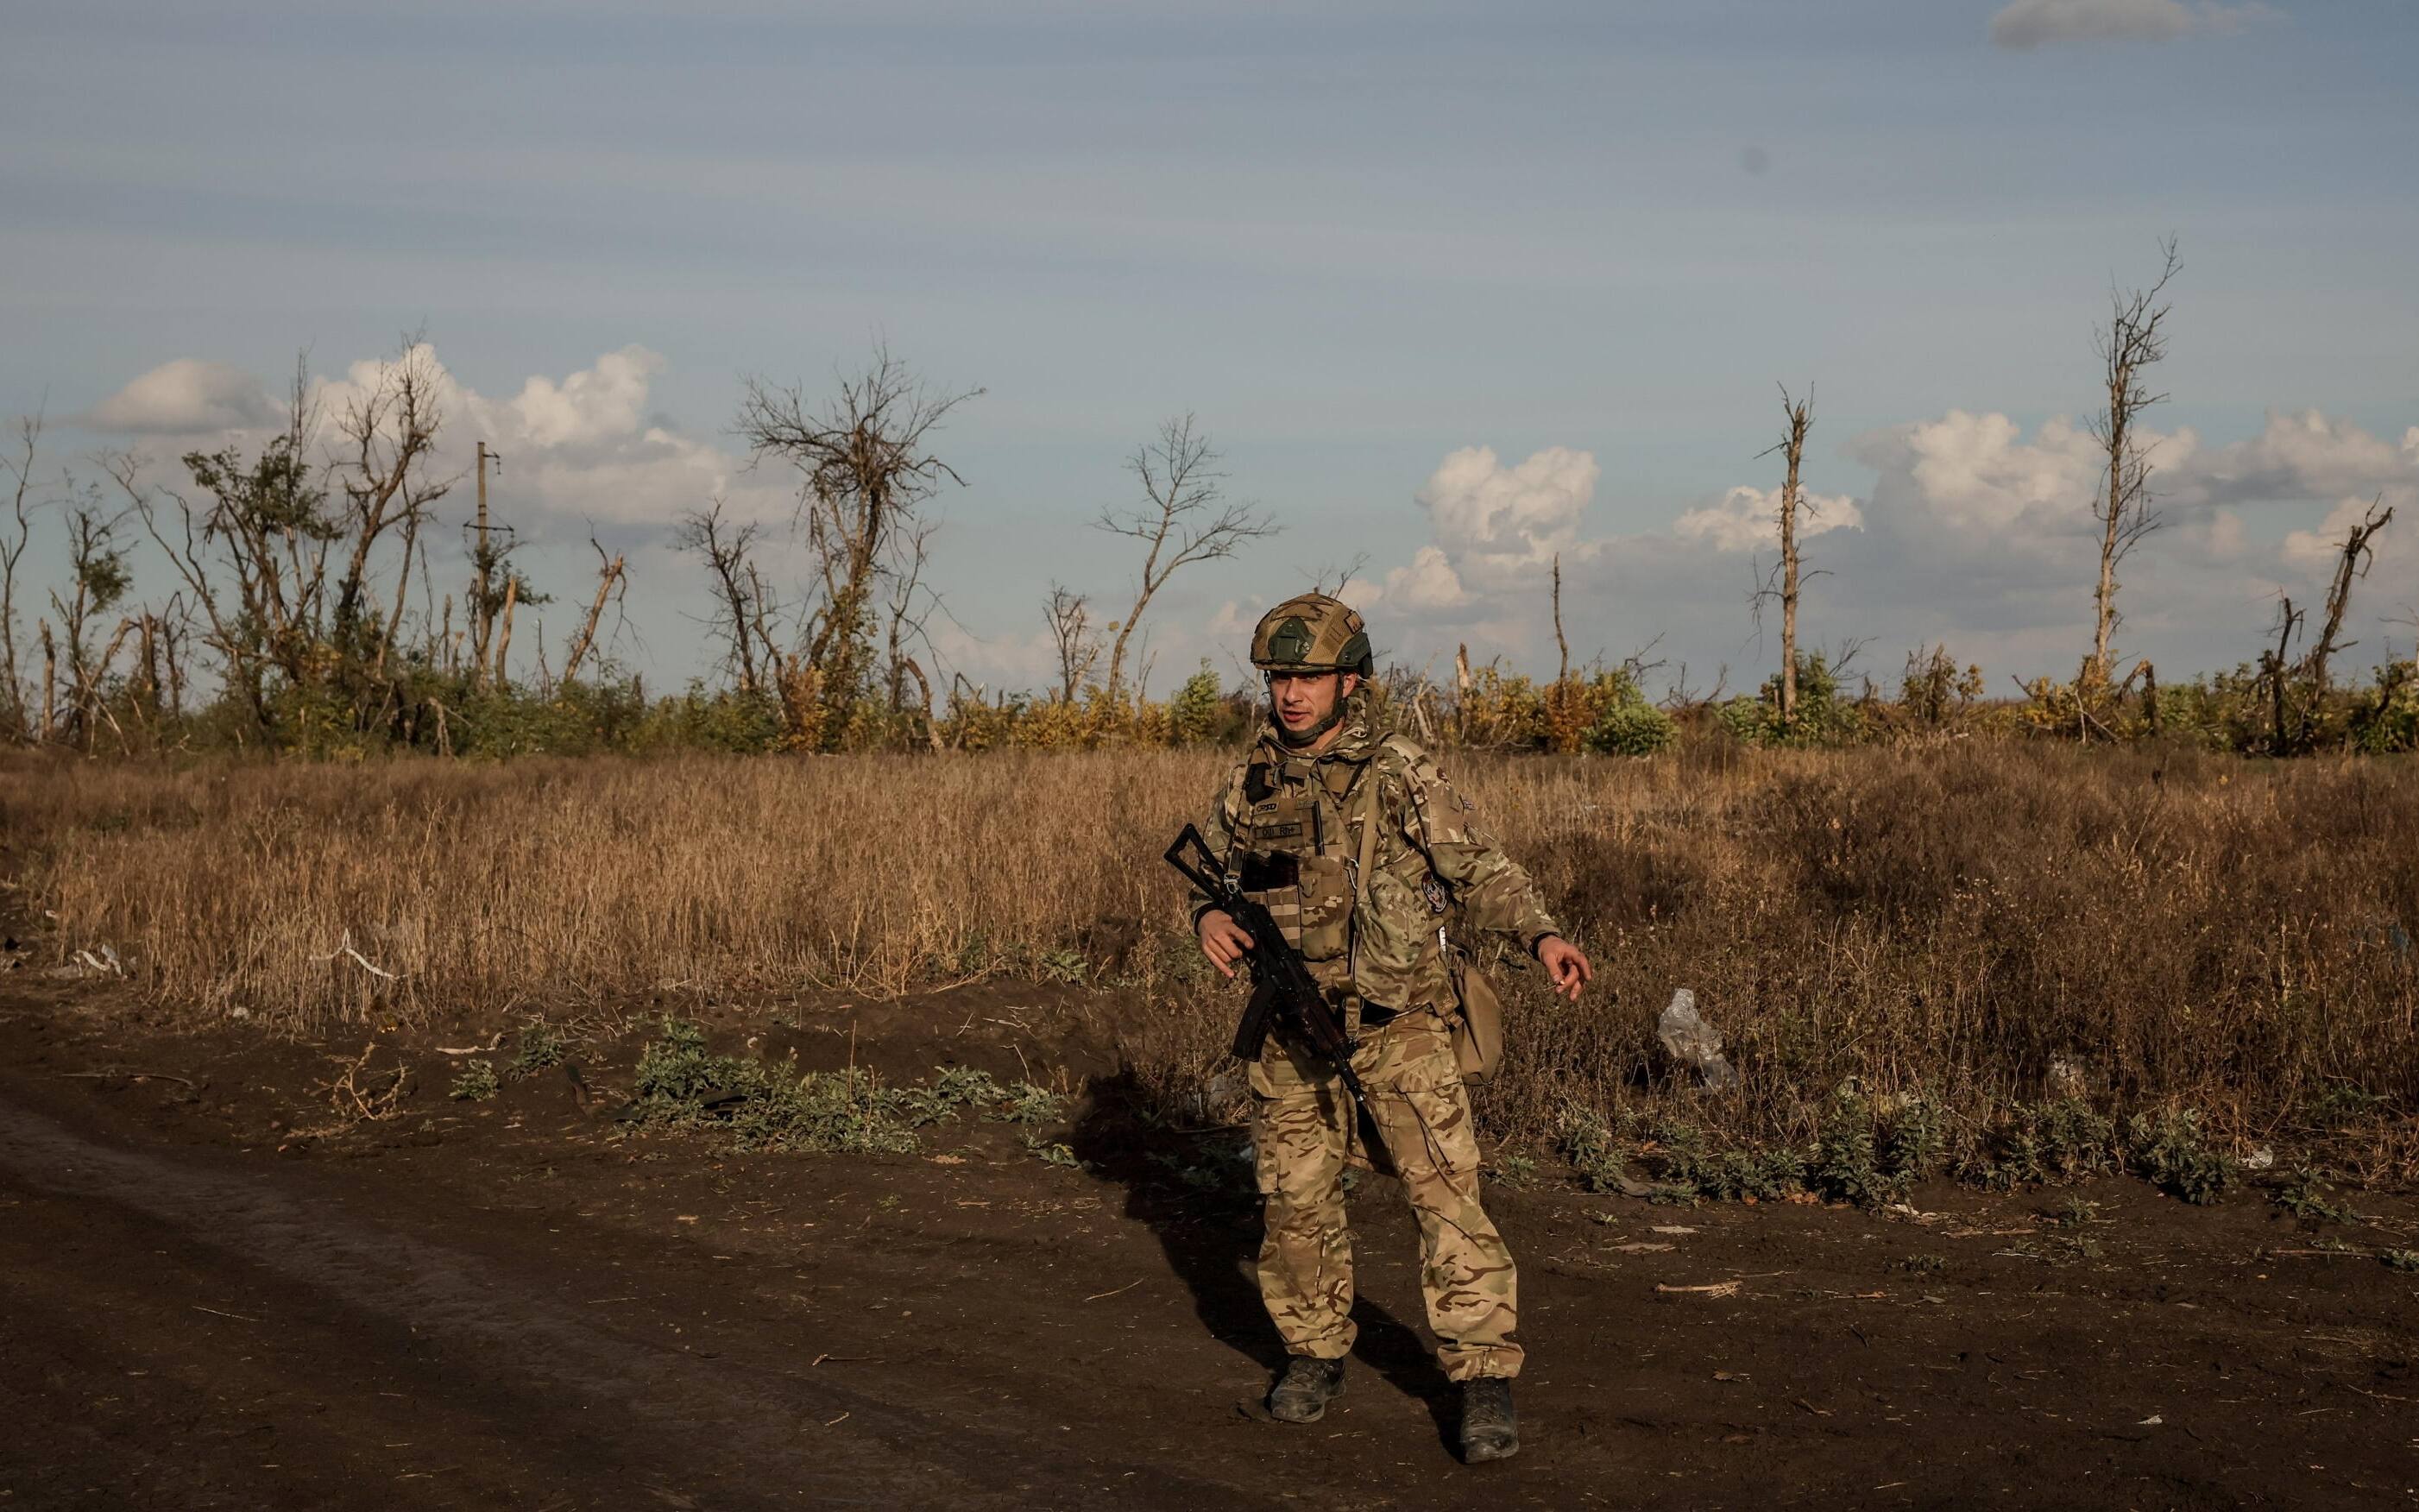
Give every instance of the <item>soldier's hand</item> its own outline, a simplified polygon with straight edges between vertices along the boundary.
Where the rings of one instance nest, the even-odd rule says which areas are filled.
[[[1212,909],[1204,913],[1197,927],[1199,941],[1205,954],[1225,978],[1233,979],[1235,964],[1242,960],[1256,943],[1226,912]]]
[[[1546,968],[1557,993],[1573,1002],[1578,1000],[1581,992],[1592,977],[1592,964],[1582,951],[1559,935],[1546,935],[1538,941],[1535,949],[1536,957]]]

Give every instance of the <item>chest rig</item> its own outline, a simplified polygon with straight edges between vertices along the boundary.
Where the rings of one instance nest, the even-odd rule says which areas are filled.
[[[1342,1014],[1348,1038],[1358,1038],[1362,1003],[1353,984],[1354,910],[1361,879],[1363,827],[1376,824],[1375,806],[1360,790],[1366,777],[1366,762],[1290,758],[1273,762],[1259,753],[1245,770],[1232,863],[1239,885],[1247,895],[1263,905]]]

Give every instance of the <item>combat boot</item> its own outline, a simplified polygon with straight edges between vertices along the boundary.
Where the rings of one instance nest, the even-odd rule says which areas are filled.
[[[1344,1391],[1344,1363],[1341,1359],[1326,1360],[1294,1355],[1271,1391],[1268,1404],[1272,1415],[1282,1421],[1304,1424],[1318,1421],[1330,1402]]]
[[[1507,1458],[1517,1453],[1518,1443],[1517,1414],[1513,1404],[1510,1380],[1498,1377],[1473,1379],[1463,1383],[1460,1437],[1463,1458],[1467,1464]]]

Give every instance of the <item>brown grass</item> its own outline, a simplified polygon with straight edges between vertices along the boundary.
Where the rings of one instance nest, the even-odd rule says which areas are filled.
[[[1655,1058],[1652,1021],[1674,986],[1692,986],[1747,1072],[1747,1094],[1695,1115],[1734,1138],[1806,1137],[1822,1099],[1850,1075],[1879,1094],[1920,1088],[1968,1113],[2038,1096],[2054,1057],[2080,1062],[2103,1102],[2190,1101],[2238,1137],[2288,1128],[2326,1090],[2346,1086],[2419,1107],[2419,773],[2398,759],[2263,765],[2176,753],[1964,745],[1908,751],[1763,752],[1705,744],[1654,761],[1469,758],[1462,777],[1598,962],[1598,987],[1579,1008],[1558,1006],[1518,972],[1509,1065],[1485,1107],[1498,1131],[1537,1132],[1564,1097],[1620,1110],[1684,1102]],[[116,945],[149,995],[209,1018],[239,1006],[276,1026],[315,1033],[378,1015],[664,991],[749,995],[826,985],[882,995],[978,975],[1085,973],[1135,1004],[1117,1011],[1137,1072],[1160,1087],[1194,1087],[1214,1070],[1234,996],[1212,986],[1181,934],[1178,888],[1157,857],[1174,828],[1201,810],[1224,757],[1147,751],[1061,755],[546,761],[469,768],[438,763],[162,768],[23,764],[0,772],[0,815],[22,884],[58,916],[51,949]],[[337,950],[347,937],[391,982]]]

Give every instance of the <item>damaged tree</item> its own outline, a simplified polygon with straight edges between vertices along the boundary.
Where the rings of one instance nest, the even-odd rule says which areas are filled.
[[[65,639],[69,678],[68,696],[69,737],[79,748],[91,749],[99,721],[108,717],[101,696],[108,671],[131,627],[131,621],[121,621],[103,649],[96,651],[90,640],[96,616],[104,615],[121,601],[132,584],[123,543],[117,534],[125,514],[106,515],[89,495],[70,507],[67,520],[70,591],[64,600],[55,589],[48,596]],[[48,622],[43,625],[46,652],[50,651]],[[51,695],[46,691],[46,723]]]
[[[726,518],[726,501],[717,496],[706,508],[683,516],[671,539],[676,549],[695,553],[704,560],[712,579],[716,609],[708,628],[726,646],[725,662],[742,695],[752,695],[761,689],[757,640],[767,617],[756,600],[761,581],[751,560],[762,531],[757,524],[733,522]]]
[[[17,615],[15,597],[18,568],[31,540],[31,516],[28,496],[43,419],[37,415],[21,419],[18,427],[18,455],[0,459],[14,476],[10,517],[0,525],[8,533],[0,535],[0,697],[7,701],[0,708],[0,737],[23,740],[33,733],[16,638]]]
[[[1774,448],[1785,457],[1785,477],[1778,510],[1781,555],[1779,566],[1783,664],[1780,684],[1780,722],[1784,732],[1795,729],[1798,705],[1797,618],[1801,575],[1798,521],[1801,504],[1800,479],[1803,454],[1813,415],[1810,387],[1806,399],[1795,400],[1784,385],[1780,390],[1784,414],[1784,431]]]
[[[355,732],[401,727],[410,717],[399,647],[413,561],[432,506],[450,490],[451,481],[429,475],[442,417],[436,359],[417,335],[408,335],[367,389],[352,396],[334,424],[348,455],[326,470],[313,458],[322,420],[306,371],[297,363],[285,428],[249,457],[233,446],[181,458],[199,498],[146,485],[141,458],[122,453],[105,459],[106,468],[175,571],[227,690],[247,706],[258,730],[305,729],[325,718],[280,703],[286,697],[332,705],[337,724]],[[391,598],[378,588],[390,551],[395,557]]]
[[[2121,618],[2116,607],[2119,566],[2134,547],[2161,523],[2150,503],[2149,449],[2140,436],[2141,416],[2167,396],[2149,389],[2149,371],[2166,355],[2165,321],[2170,311],[2163,291],[2180,270],[2174,239],[2162,242],[2163,266],[2151,285],[2127,293],[2111,290],[2111,321],[2095,334],[2103,370],[2104,411],[2093,418],[2089,428],[2104,457],[2104,481],[2091,509],[2101,527],[2093,649],[2084,670],[2079,697],[2094,701],[2108,688],[2112,677],[2113,634]]]
[[[803,650],[785,675],[784,702],[800,709],[792,738],[805,745],[826,746],[839,738],[848,711],[869,693],[874,667],[874,618],[879,579],[886,573],[905,578],[900,549],[919,542],[920,508],[946,484],[963,484],[959,474],[928,449],[932,433],[955,408],[984,392],[934,393],[885,348],[877,348],[869,367],[842,380],[837,395],[822,409],[809,409],[800,390],[749,378],[735,426],[756,461],[778,457],[800,474],[797,515],[815,562],[815,598],[804,623]]]
[[[2363,518],[2350,526],[2339,554],[2325,603],[2325,615],[2320,632],[2304,659],[2303,671],[2314,702],[2324,698],[2331,686],[2331,659],[2335,654],[2358,642],[2339,640],[2353,582],[2365,577],[2374,556],[2373,539],[2393,518],[2394,509],[2382,507],[2381,496],[2365,511]]]
[[[2302,754],[2318,747],[2332,685],[2332,658],[2358,643],[2341,638],[2353,584],[2365,577],[2373,560],[2375,536],[2392,520],[2394,509],[2381,506],[2381,497],[2347,531],[2326,595],[2319,628],[2303,657],[2292,664],[2285,658],[2291,637],[2303,627],[2306,617],[2286,599],[2280,611],[2277,647],[2261,655],[2261,675],[2270,698],[2270,749],[2276,755]]]
[[[1090,625],[1087,598],[1054,582],[1044,609],[1059,667],[1059,687],[1056,694],[1061,702],[1071,703],[1087,682],[1101,651],[1098,637]]]
[[[592,535],[591,544],[600,561],[598,588],[580,628],[575,635],[566,652],[562,681],[568,685],[576,680],[580,665],[593,645],[602,615],[609,602],[620,606],[625,603],[627,581],[624,556],[617,554],[609,561],[600,544]]]

